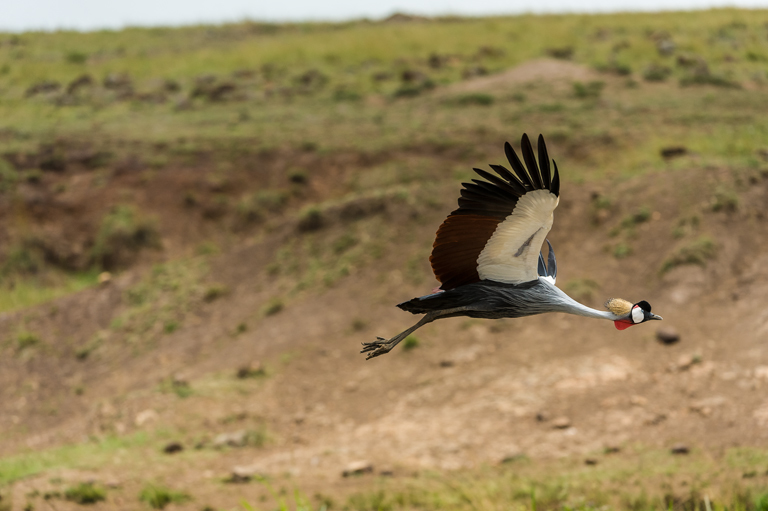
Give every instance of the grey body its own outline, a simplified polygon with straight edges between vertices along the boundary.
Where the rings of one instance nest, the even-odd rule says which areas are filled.
[[[590,317],[614,320],[620,319],[610,312],[596,310],[578,303],[543,277],[536,280],[521,284],[509,284],[486,280],[473,283],[449,290],[413,299],[398,305],[401,309],[417,314],[436,314],[439,318],[462,316],[488,319],[517,318],[552,312],[561,312]]]
[[[413,299],[398,305],[401,309],[417,314],[425,314],[418,323],[390,339],[379,338],[375,342],[364,343],[363,353],[368,353],[368,359],[387,353],[415,330],[437,319],[462,316],[487,319],[518,318],[552,312],[561,312],[588,317],[612,320],[622,319],[609,311],[596,310],[579,303],[571,298],[549,281],[549,277],[541,277],[537,280],[520,284],[509,284],[486,280],[472,283],[452,289]]]

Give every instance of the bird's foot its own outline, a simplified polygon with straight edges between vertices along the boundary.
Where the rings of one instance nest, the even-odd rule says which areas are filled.
[[[366,360],[388,353],[398,343],[393,340],[395,339],[389,340],[381,337],[377,337],[377,340],[372,342],[362,342],[363,348],[360,353],[368,353]]]

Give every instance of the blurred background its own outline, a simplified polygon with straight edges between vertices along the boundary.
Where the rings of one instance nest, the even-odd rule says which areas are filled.
[[[71,509],[359,509],[768,509],[768,36],[768,10],[752,4],[708,9],[709,3],[594,5],[557,2],[504,6],[497,2],[385,4],[369,10],[352,3],[264,5],[226,2],[210,5],[35,2],[0,8],[0,187],[0,510]],[[503,143],[519,146],[521,134],[543,135],[562,175],[561,200],[550,237],[559,258],[558,286],[593,308],[611,297],[649,301],[664,321],[618,332],[611,323],[561,315],[492,321],[455,318],[430,324],[386,356],[365,362],[359,343],[397,334],[415,321],[393,305],[436,287],[428,260],[436,228],[455,206],[461,184],[490,163],[504,164]]]

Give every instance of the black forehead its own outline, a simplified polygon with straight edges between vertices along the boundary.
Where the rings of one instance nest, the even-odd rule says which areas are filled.
[[[648,312],[651,312],[651,305],[646,301],[641,301],[635,304],[636,305],[640,306],[640,308]]]

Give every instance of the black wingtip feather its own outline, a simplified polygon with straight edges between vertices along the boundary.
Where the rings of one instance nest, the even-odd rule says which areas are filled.
[[[550,162],[545,142],[542,134],[540,134],[538,138],[537,145],[539,160],[539,166],[541,171],[542,183],[545,189],[549,189],[551,185],[551,177]]]
[[[559,197],[560,179],[558,170],[555,160],[552,161],[554,168],[554,174],[550,188],[551,193]]]
[[[508,142],[506,142],[504,147],[506,156],[515,173],[526,188],[531,190],[535,189],[534,185],[525,168],[512,147]]]
[[[523,156],[525,162],[532,179],[532,184],[534,185],[534,189],[540,189],[544,188],[539,170],[530,140],[526,134],[523,134],[521,141],[521,149]]]

